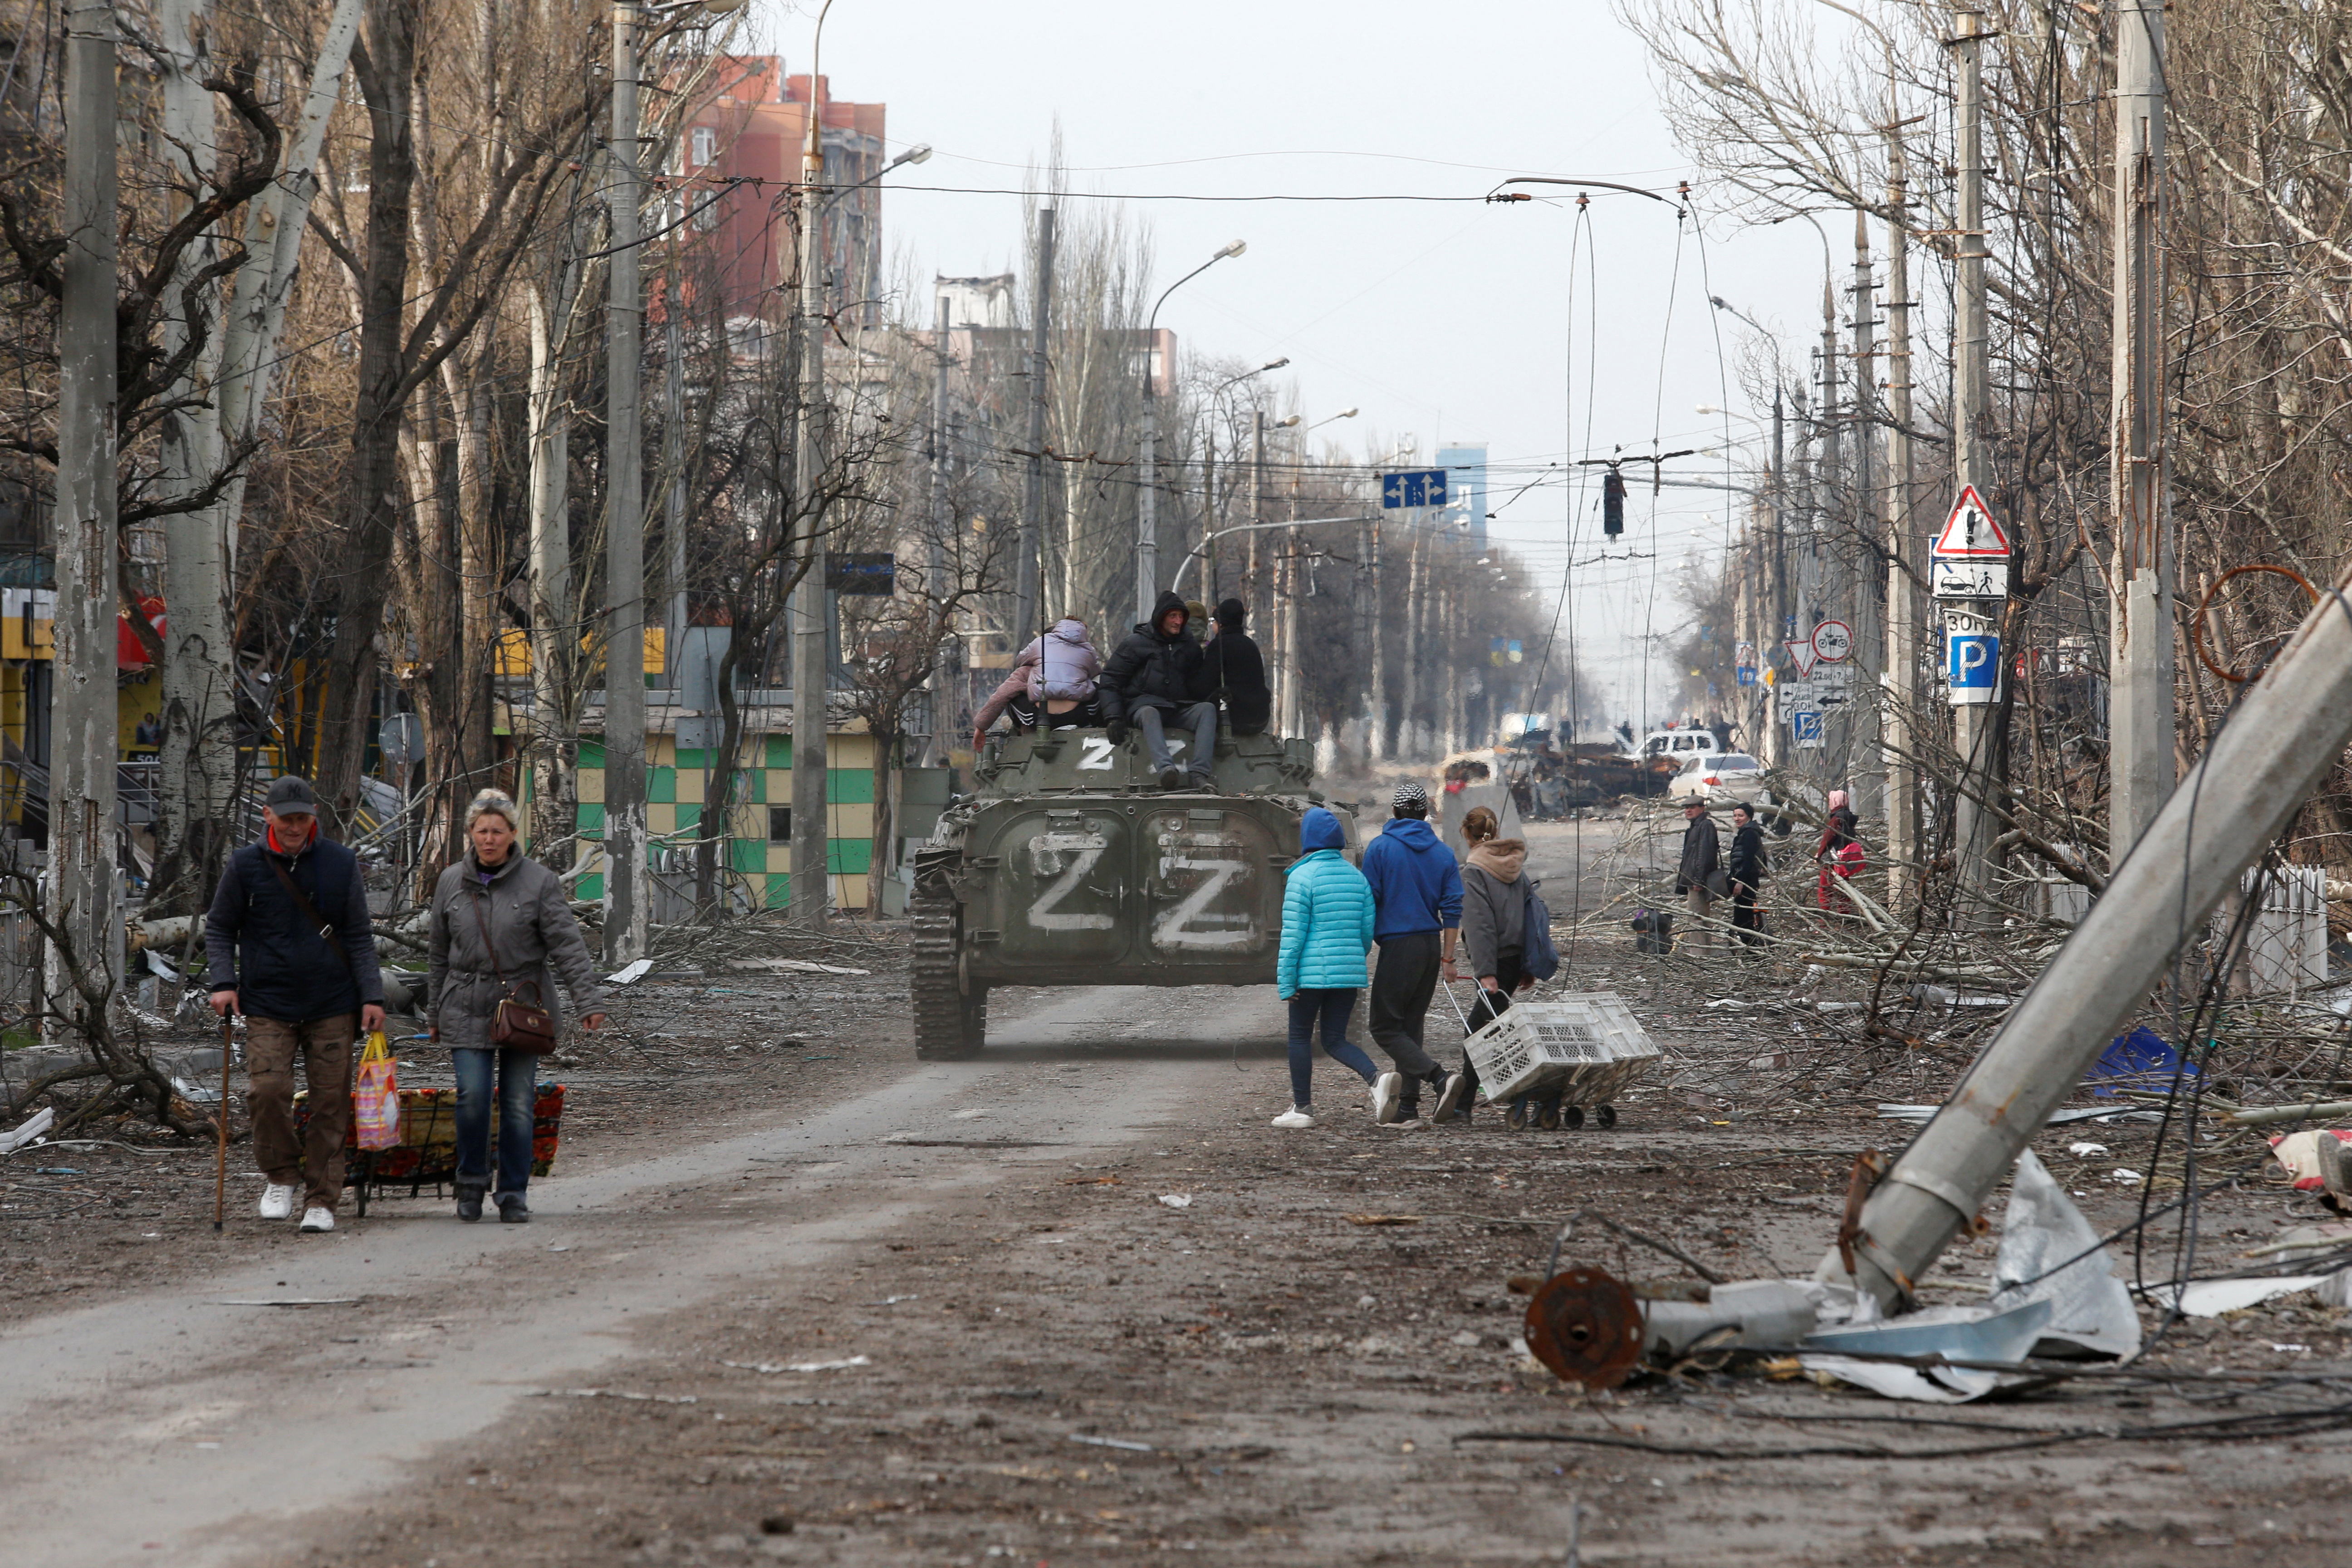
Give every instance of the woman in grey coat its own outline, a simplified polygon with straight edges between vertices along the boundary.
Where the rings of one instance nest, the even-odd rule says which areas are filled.
[[[434,1039],[451,1047],[457,1085],[457,1215],[477,1222],[489,1182],[488,1144],[494,1077],[499,1135],[496,1204],[505,1223],[529,1221],[525,1193],[532,1163],[536,1057],[494,1044],[490,1031],[499,1003],[511,994],[560,1018],[549,964],[558,967],[588,1029],[604,1022],[604,1000],[590,955],[558,876],[516,850],[518,810],[511,797],[492,788],[478,795],[467,809],[467,855],[441,874],[434,893],[429,918],[430,977],[425,1011]]]

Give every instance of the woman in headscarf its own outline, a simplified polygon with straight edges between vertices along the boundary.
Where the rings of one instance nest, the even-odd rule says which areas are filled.
[[[1512,994],[1528,990],[1534,982],[1523,973],[1528,883],[1523,878],[1528,847],[1523,839],[1498,837],[1499,821],[1493,809],[1477,805],[1465,815],[1461,831],[1469,849],[1463,865],[1462,946],[1481,994],[1467,1021],[1474,1033],[1510,1008]],[[1535,1102],[1539,1125],[1555,1129],[1560,1121],[1559,1098]],[[1506,1119],[1515,1130],[1525,1125],[1531,1101],[1528,1096],[1515,1097]],[[1464,1094],[1465,1106],[1475,1092],[1475,1069],[1465,1054],[1465,1073],[1471,1080]]]

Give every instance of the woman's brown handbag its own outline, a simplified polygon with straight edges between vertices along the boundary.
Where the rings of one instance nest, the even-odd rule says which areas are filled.
[[[556,1024],[535,982],[523,983],[532,994],[533,1003],[525,1004],[517,994],[518,987],[507,980],[491,938],[483,908],[488,894],[474,894],[474,908],[483,939],[498,978],[508,994],[498,1002],[489,1027],[489,1038],[498,1047],[527,1054],[546,1054],[556,1049]]]

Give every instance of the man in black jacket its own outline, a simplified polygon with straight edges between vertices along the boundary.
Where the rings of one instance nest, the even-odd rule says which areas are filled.
[[[1691,926],[1690,940],[1694,947],[1709,948],[1715,944],[1710,923],[1713,905],[1723,884],[1717,828],[1707,814],[1706,799],[1694,795],[1685,800],[1685,816],[1687,823],[1676,874],[1675,893],[1685,898]]]
[[[1757,822],[1754,808],[1744,803],[1734,805],[1731,816],[1735,832],[1726,868],[1733,898],[1732,927],[1738,942],[1749,946],[1760,945],[1762,940],[1759,904],[1760,884],[1769,867],[1761,826]]]
[[[266,797],[264,840],[233,853],[208,914],[205,926],[214,1010],[246,1016],[249,1113],[256,1162],[268,1182],[258,1209],[264,1219],[284,1219],[293,1212],[297,1182],[304,1187],[301,1230],[331,1231],[343,1178],[343,1152],[351,1109],[352,1048],[356,1027],[373,1032],[384,1024],[383,994],[362,871],[354,852],[319,835],[313,788],[305,779],[289,776],[275,780]],[[298,1144],[293,1127],[294,1061],[301,1054],[311,1104],[306,1139]]]
[[[1181,596],[1164,591],[1156,602],[1150,622],[1139,624],[1122,639],[1103,668],[1097,694],[1112,743],[1124,744],[1131,722],[1141,731],[1163,789],[1185,788],[1189,770],[1191,787],[1206,790],[1212,786],[1218,713],[1204,679],[1202,648],[1186,632],[1189,613]],[[1185,770],[1178,768],[1163,730],[1167,713],[1193,737]]]
[[[1273,703],[1260,648],[1244,632],[1245,609],[1239,598],[1226,598],[1218,604],[1214,617],[1215,632],[1202,650],[1209,689],[1223,698],[1227,721],[1234,736],[1263,734],[1270,721]]]

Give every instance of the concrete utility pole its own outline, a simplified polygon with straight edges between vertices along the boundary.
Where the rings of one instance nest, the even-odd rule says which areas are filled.
[[[820,930],[826,924],[830,900],[828,769],[826,731],[833,657],[827,599],[829,560],[821,505],[819,421],[824,400],[824,250],[821,241],[824,175],[822,79],[815,71],[814,51],[800,184],[797,326],[800,341],[800,384],[796,400],[794,479],[798,495],[797,516],[809,531],[807,566],[792,597],[793,683],[790,910],[793,923]]]
[[[110,0],[73,0],[67,8],[62,297],[58,339],[59,360],[49,859],[44,907],[62,945],[48,952],[44,1034],[53,1044],[77,1046],[104,1024],[104,1012],[120,980],[121,922],[115,917],[117,552],[117,19]],[[73,984],[76,969],[95,998]]]
[[[1953,328],[1955,480],[1983,494],[1990,484],[1985,427],[1989,414],[1989,353],[1985,274],[1987,255],[1984,228],[1980,12],[1960,7],[1955,14],[1954,47],[1958,54],[1955,130],[1958,157],[1955,317]],[[1953,688],[1956,745],[1962,762],[1962,788],[1955,794],[1954,863],[1960,889],[1981,893],[1990,881],[1988,857],[1990,816],[1972,796],[1990,790],[1991,701],[1962,700],[1962,689]],[[1998,630],[1999,603],[1969,601],[1966,609],[1946,613],[1947,633]]]
[[[1255,526],[1265,521],[1264,501],[1265,421],[1263,407],[1253,408],[1253,437],[1251,468],[1250,522],[1252,529],[1246,542],[1243,597],[1254,606],[1262,603],[1259,580],[1259,534]]]
[[[608,150],[611,173],[607,374],[608,504],[604,734],[604,906],[602,926],[605,964],[617,967],[644,955],[647,940],[645,871],[646,794],[642,479],[640,440],[643,311],[639,226],[641,195],[638,142],[636,5],[622,0],[612,7],[613,69]]]
[[[1918,676],[1922,612],[1915,577],[1922,547],[1912,521],[1913,458],[1909,431],[1912,414],[1911,300],[1907,262],[1907,168],[1890,75],[1885,138],[1888,156],[1887,301],[1888,341],[1886,535],[1889,562],[1885,598],[1886,655],[1881,679],[1885,703],[1883,733],[1887,780],[1885,812],[1891,908],[1899,909],[1916,892],[1918,837],[1917,742],[1913,719]]]
[[[2175,764],[2171,544],[2169,541],[2161,279],[2158,254],[2164,163],[2163,10],[2159,0],[2123,0],[2118,13],[2113,290],[2112,472],[2116,601],[2111,607],[2110,854],[2118,858],[2138,839],[2173,789]]]
[[[1367,706],[1367,756],[1369,761],[1386,762],[1392,756],[1387,679],[1387,634],[1382,595],[1382,522],[1375,516],[1367,525],[1366,575],[1369,595],[1363,618],[1367,626],[1370,663]]]
[[[1055,208],[1045,205],[1037,214],[1035,270],[1033,289],[1027,459],[1015,573],[1015,598],[1012,641],[1015,652],[1041,631],[1040,618],[1041,553],[1045,482],[1044,446],[1045,437],[1048,388],[1048,348],[1055,246]]]
[[[2342,584],[2310,614],[2183,784],[2116,868],[2108,886],[1943,1106],[1868,1197],[1854,1240],[1853,1282],[1887,1306],[1911,1296],[1943,1247],[1981,1210],[2015,1160],[2141,1005],[2180,946],[2203,933],[2208,917],[2302,805],[2352,739],[2352,615]],[[1843,1282],[1850,1277],[1834,1247],[1821,1261],[1815,1278]]]
[[[678,319],[680,293],[675,247],[673,244],[665,295],[666,404],[664,457],[669,477],[666,499],[665,524],[668,607],[665,630],[664,667],[674,707],[683,700],[683,658],[688,614],[687,524],[687,486],[685,469],[685,407],[681,330]]]
[[[935,374],[933,407],[929,434],[929,514],[930,529],[928,554],[928,588],[935,602],[943,603],[953,589],[950,575],[948,542],[951,530],[948,495],[950,364],[949,344],[950,330],[949,299],[943,292],[936,298],[933,352]],[[950,700],[951,665],[947,654],[953,641],[951,622],[943,630],[933,655],[931,679],[931,742],[926,763],[933,766],[945,766],[954,736],[950,729],[957,705]]]
[[[1876,288],[1870,251],[1866,211],[1859,206],[1854,211],[1853,320],[1854,426],[1855,443],[1853,529],[1857,545],[1878,532],[1879,510],[1874,494],[1877,479],[1874,459],[1878,438],[1876,384]],[[1845,706],[1849,778],[1856,811],[1872,821],[1883,820],[1886,806],[1880,710],[1868,692],[1849,686]],[[1874,665],[1884,673],[1885,654],[1878,585],[1860,563],[1866,559],[1857,548],[1853,556],[1858,564],[1850,576],[1853,653],[1851,662],[1860,672]]]

